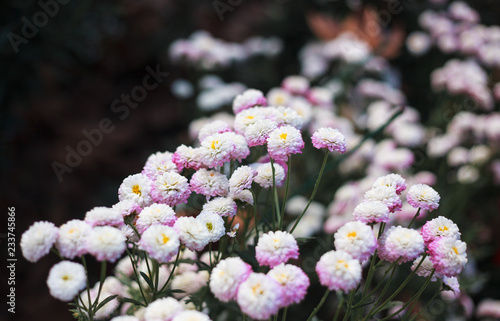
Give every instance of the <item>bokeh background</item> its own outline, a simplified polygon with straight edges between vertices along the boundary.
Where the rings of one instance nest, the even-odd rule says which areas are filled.
[[[279,85],[285,76],[300,73],[299,50],[311,39],[331,40],[342,31],[370,22],[365,16],[371,12],[377,13],[395,3],[388,1],[305,1],[301,0],[249,1],[234,1],[230,11],[218,12],[216,1],[193,1],[160,0],[70,1],[58,5],[58,12],[31,38],[14,49],[8,35],[12,32],[22,36],[24,17],[30,19],[42,9],[37,1],[6,0],[0,13],[0,90],[2,147],[1,152],[3,221],[0,230],[5,233],[7,206],[16,208],[16,239],[35,221],[47,220],[59,225],[73,218],[83,218],[86,211],[95,206],[110,206],[118,202],[117,191],[122,180],[130,174],[139,172],[148,156],[155,151],[174,151],[177,144],[190,142],[187,129],[192,119],[211,114],[198,108],[195,97],[180,99],[172,93],[171,86],[176,79],[183,78],[194,82],[207,71],[175,64],[169,59],[168,48],[176,39],[189,37],[196,30],[206,30],[215,37],[233,42],[241,42],[256,35],[281,39],[282,47],[280,53],[272,57],[256,57],[220,70],[210,71],[228,82],[240,82],[249,87],[265,91]],[[431,122],[444,128],[447,120],[435,121],[432,117],[443,113],[431,93],[429,73],[450,58],[433,49],[426,57],[425,61],[417,64],[405,47],[405,37],[418,27],[418,15],[430,5],[426,2],[414,0],[399,4],[405,8],[390,18],[377,36],[366,39],[394,66],[409,104],[420,111],[423,123]],[[468,225],[475,241],[471,246],[482,253],[475,262],[481,272],[477,276],[489,281],[471,296],[476,303],[486,297],[500,298],[500,254],[498,237],[500,200],[498,188],[486,177],[471,188],[446,189],[450,195],[456,193],[467,200],[451,211],[459,212],[461,226]],[[26,263],[17,247],[16,292],[16,315],[7,314],[4,302],[0,310],[0,320],[72,320],[66,305],[52,298],[45,283],[49,268],[57,261],[55,257],[48,256],[36,264]],[[60,181],[52,168],[54,162],[64,163],[68,146],[74,149],[84,137],[82,131],[97,128],[102,118],[110,118],[116,130],[103,136],[102,142],[69,173],[65,173]],[[123,121],[110,108],[113,101],[142,83],[148,66],[170,73]],[[496,1],[481,0],[469,2],[480,14],[482,23],[486,25],[500,24],[500,7]],[[2,233],[2,272],[1,297],[6,298],[5,239]],[[490,72],[490,78],[498,80],[498,69]],[[427,170],[437,165],[429,162]]]

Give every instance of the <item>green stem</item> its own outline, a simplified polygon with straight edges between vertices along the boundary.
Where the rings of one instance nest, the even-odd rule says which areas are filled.
[[[312,312],[308,318],[307,321],[311,321],[312,319],[316,314],[322,306],[324,303],[327,297],[331,290],[327,289],[324,294],[321,300],[314,310]]]
[[[383,290],[380,296],[384,296],[383,295],[387,289],[386,289],[390,283],[393,277],[396,265],[397,265],[397,261],[393,262],[391,266],[386,270],[382,278],[378,283],[373,290],[372,290],[361,300],[353,306],[353,309],[356,309],[363,305],[380,287],[383,283],[384,280],[388,273],[392,271],[391,275],[389,279],[386,283],[386,285]]]
[[[328,158],[328,151],[326,148],[322,165],[317,179],[312,193],[310,198],[306,206],[301,214],[298,218],[290,231],[290,235],[293,232],[306,212],[308,208],[313,200],[315,196],[319,186]]]
[[[410,319],[411,320],[413,320],[417,318],[421,313],[425,311],[428,307],[436,298],[441,292],[441,290],[437,291],[436,291],[432,297],[430,299],[419,311],[415,316]]]
[[[131,262],[136,280],[138,284],[139,288],[145,304],[147,307],[148,303],[148,302],[144,293],[140,280],[140,276],[138,272],[137,273],[136,263],[133,257],[128,248],[126,248],[126,251],[131,261]]]
[[[435,270],[433,270],[431,274],[427,277],[426,281],[420,290],[407,302],[398,310],[390,315],[380,320],[380,321],[387,320],[388,320],[397,315],[406,308],[409,304],[413,302],[417,302],[423,292],[430,282],[434,274]],[[407,319],[405,317],[403,320]],[[407,312],[409,313],[411,310]]]
[[[87,311],[89,318],[90,321],[93,321],[93,314],[92,303],[90,293],[90,282],[89,278],[88,269],[84,255],[81,256],[82,263],[84,267],[86,272],[87,282],[87,289],[88,303],[88,307]],[[84,302],[82,300],[82,304],[85,306]]]
[[[174,262],[174,265],[167,280],[160,290],[159,292],[162,292],[166,287],[169,283],[173,276],[176,268],[178,264],[178,262],[180,255],[181,250],[181,246],[179,246],[179,249]]]
[[[257,199],[254,191],[252,190],[254,189],[250,189],[250,190],[252,194],[254,203],[253,206],[254,222],[256,231],[257,239],[259,238],[259,234],[258,225],[259,223],[257,209]]]
[[[281,210],[280,221],[280,229],[283,230],[284,220],[285,211],[287,199],[288,198],[289,186],[291,170],[291,165],[292,157],[290,154],[290,156],[287,163],[287,175],[285,191],[284,197]]]
[[[412,224],[413,224],[415,220],[419,215],[421,208],[418,208],[418,209],[415,215],[411,221],[408,226],[408,228],[410,228]]]
[[[351,290],[351,292],[347,305],[347,310],[345,315],[344,316],[343,321],[349,320],[348,319],[348,318],[352,310],[352,303],[354,296],[354,295],[356,291],[355,290]]]
[[[345,299],[343,294],[340,292],[338,295],[339,299],[339,303],[338,304],[337,309],[334,316],[333,321],[337,321],[340,314],[341,309]]]
[[[272,172],[273,180],[272,190],[273,200],[275,211],[275,216],[273,216],[273,230],[277,228],[276,227],[275,225],[276,223],[276,219],[279,219],[280,212],[279,207],[279,201],[276,187],[275,176],[275,172],[274,163],[271,157],[270,160]]]
[[[427,255],[425,253],[417,266],[408,276],[404,281],[392,295],[377,308],[372,308],[364,320],[368,320],[370,316],[375,315],[382,310],[385,306],[387,304],[395,298],[404,288],[415,274],[425,259]]]
[[[283,312],[282,321],[286,321],[286,319],[288,307],[285,307],[284,311]]]
[[[363,290],[362,299],[366,297],[365,296],[371,284],[375,269],[375,263],[377,259],[377,256],[378,250],[376,249],[371,259],[370,265],[368,273],[366,283],[365,281],[365,286]],[[382,233],[385,228],[385,222],[382,222],[380,225],[378,235],[379,239]]]
[[[94,303],[92,306],[92,307],[94,310],[97,306],[98,305],[101,292],[106,275],[106,264],[107,262],[105,260],[101,262],[100,280],[99,287],[95,302]]]

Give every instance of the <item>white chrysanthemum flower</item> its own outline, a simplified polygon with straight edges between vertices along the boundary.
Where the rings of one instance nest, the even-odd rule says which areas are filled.
[[[126,239],[122,232],[114,227],[106,226],[93,228],[89,233],[86,244],[87,252],[95,256],[98,261],[105,261],[115,262],[122,254],[126,248]]]
[[[152,225],[157,224],[166,225],[172,227],[177,219],[176,215],[173,209],[169,205],[163,204],[153,204],[147,207],[142,210],[137,219],[135,225],[139,233],[142,233],[146,230]]]
[[[149,254],[149,256],[161,263],[168,263],[173,256],[177,254],[180,244],[179,237],[176,231],[171,227],[157,224],[150,227],[142,234],[139,246]]]
[[[460,239],[461,234],[457,225],[451,220],[442,216],[440,216],[427,222],[424,225],[421,230],[421,234],[426,244],[428,244],[440,237],[451,237],[455,239]]]
[[[215,213],[203,211],[195,218],[204,225],[208,232],[209,236],[209,242],[216,242],[225,234],[225,230],[224,221],[221,216]]]
[[[282,306],[285,307],[294,304],[298,303],[303,300],[307,292],[310,283],[309,279],[302,269],[294,265],[281,263],[280,265],[276,266],[269,271],[267,275],[271,277],[278,282],[281,286],[283,290],[283,295]]]
[[[383,202],[379,201],[367,201],[359,204],[354,210],[353,215],[355,220],[365,223],[374,223],[383,222],[387,223],[389,220],[389,210],[387,206]]]
[[[182,203],[186,203],[191,193],[191,192],[187,178],[175,172],[169,172],[159,175],[154,182],[153,194],[155,202],[166,204],[172,206],[178,205]]]
[[[389,174],[384,176],[380,177],[374,182],[373,187],[380,186],[385,186],[392,187],[397,190],[396,191],[397,194],[400,195],[402,191],[406,190],[406,184],[404,179],[401,175],[397,174]]]
[[[197,220],[193,217],[179,217],[174,226],[178,234],[182,244],[186,245],[187,248],[193,251],[200,251],[210,242],[211,236],[206,225],[200,220]]]
[[[172,281],[171,286],[172,290],[182,290],[182,293],[174,293],[175,298],[181,298],[194,293],[198,291],[203,287],[208,285],[209,275],[208,271],[203,270],[198,272],[190,271],[186,272],[175,276]]]
[[[250,155],[250,150],[247,142],[244,136],[242,135],[237,134],[233,132],[228,132],[223,134],[227,140],[231,141],[233,143],[233,147],[230,151],[230,160],[238,160],[240,163],[246,158]]]
[[[362,277],[362,270],[360,262],[352,257],[349,253],[342,251],[329,251],[322,255],[315,268],[321,284],[329,289],[334,291],[341,290],[347,293],[351,290],[355,289],[360,282]]]
[[[151,303],[147,306],[144,315],[144,321],[171,321],[174,317],[174,316],[183,311],[183,306],[180,302],[173,298],[170,297],[158,299]]]
[[[230,198],[234,200],[238,200],[242,202],[247,203],[251,205],[255,204],[254,203],[253,195],[251,191],[249,190],[244,190],[238,193],[234,193],[230,192],[228,196]]]
[[[273,186],[273,175],[272,170],[271,163],[265,163],[260,165],[256,168],[257,174],[253,180],[258,183],[261,187],[265,188],[269,188]],[[281,186],[285,178],[285,172],[282,166],[278,164],[274,163],[275,179],[276,186]]]
[[[242,311],[246,314],[255,319],[262,320],[267,319],[272,315],[277,313],[281,304],[283,292],[279,283],[272,278],[262,273],[251,273],[248,277],[239,287],[237,295],[237,301]]]
[[[97,226],[103,226],[107,225],[109,226],[120,227],[124,225],[124,221],[123,217],[119,211],[115,209],[106,207],[95,207],[86,213],[85,218],[85,222],[92,226],[92,227]]]
[[[193,192],[204,195],[208,197],[220,196],[224,196],[228,193],[229,187],[229,181],[226,175],[214,170],[208,170],[203,168],[194,173],[190,181],[190,185]]]
[[[143,169],[142,173],[148,177],[152,180],[155,180],[157,176],[163,173],[168,172],[177,172],[178,170],[177,166],[172,160],[173,153],[167,152],[158,152],[149,156]]]
[[[417,31],[418,32],[413,32],[408,36],[406,41],[406,45],[410,53],[416,56],[419,56],[426,53],[429,49],[432,43],[431,37],[426,33]]]
[[[191,310],[189,311],[185,311],[181,312],[175,316],[172,320],[173,321],[211,321],[211,319],[207,315],[203,313],[198,311]]]
[[[299,249],[296,240],[290,233],[283,231],[277,231],[275,232],[271,231],[264,234],[259,238],[255,251],[257,260],[261,266],[268,266],[273,267],[281,263],[285,263],[290,259],[297,259],[299,255]]]
[[[141,207],[145,207],[149,205],[153,202],[151,195],[151,180],[146,176],[142,174],[135,174],[127,177],[120,186],[118,193],[119,193],[119,201],[129,199],[137,203]]]
[[[128,200],[124,200],[120,201],[112,206],[113,209],[119,212],[124,217],[135,213],[136,214],[140,213],[142,209],[139,205],[132,200],[130,199],[126,199]]]
[[[198,137],[199,141],[201,142],[208,137],[214,134],[215,134],[232,131],[231,127],[224,121],[222,120],[215,120],[206,124],[199,130]]]
[[[229,180],[230,191],[234,193],[238,193],[245,189],[251,188],[252,183],[257,173],[254,169],[249,166],[240,166],[234,171]]]
[[[365,193],[364,197],[365,201],[380,201],[384,203],[388,207],[390,212],[399,211],[402,206],[402,202],[399,196],[398,196],[395,188],[390,186],[381,185],[374,187]]]
[[[469,165],[465,165],[460,167],[457,171],[457,181],[463,184],[471,184],[477,182],[477,181],[480,177],[480,171],[474,166]]]
[[[357,259],[362,262],[368,259],[374,252],[377,246],[376,239],[372,229],[367,225],[361,222],[353,221],[354,222],[349,222],[337,230],[334,236],[335,240],[334,242],[336,250],[341,250],[350,254],[355,259]]]
[[[224,162],[230,161],[231,151],[234,146],[233,142],[229,140],[227,135],[219,134],[213,134],[204,139],[201,143],[200,151],[200,155],[202,163],[206,166],[210,168],[214,168],[218,166],[222,166]]]
[[[248,89],[241,94],[240,94],[234,99],[232,107],[234,114],[237,114],[244,110],[257,106],[265,106],[267,103],[266,99],[263,94],[260,90],[252,89]]]
[[[274,119],[278,124],[279,126],[288,125],[292,126],[297,129],[300,130],[303,126],[304,120],[294,109],[287,107],[280,106],[276,108],[277,113],[275,113],[275,119]]]
[[[415,208],[420,208],[425,209],[431,211],[439,207],[440,195],[431,187],[425,184],[416,184],[411,187],[408,192],[407,197],[407,202]]]
[[[337,129],[329,127],[321,127],[313,134],[312,139],[313,146],[318,149],[327,148],[331,152],[337,151],[340,153],[344,153],[346,150],[346,140],[343,134]]]
[[[49,253],[52,247],[56,242],[59,236],[59,230],[53,223],[44,221],[35,222],[28,230],[24,232],[21,238],[20,245],[23,256],[30,262],[36,262],[42,257]]]
[[[432,272],[434,268],[433,264],[429,257],[428,256],[420,263],[420,261],[422,260],[423,256],[421,255],[414,260],[410,270],[414,271],[416,269],[416,274],[419,276],[427,278]],[[433,276],[431,279],[433,282],[437,280],[437,276],[435,272]],[[420,265],[417,270],[417,267],[419,264],[421,264]]]
[[[267,143],[270,133],[278,127],[278,123],[273,120],[269,119],[264,119],[256,122],[247,126],[244,132],[244,136],[247,142],[250,147],[264,145]]]
[[[392,262],[398,261],[399,264],[412,260],[419,256],[424,250],[424,240],[418,231],[400,226],[393,226],[378,238],[378,252],[380,259]]]
[[[124,297],[127,293],[127,288],[122,283],[119,279],[113,276],[107,276],[105,279],[101,289],[101,293],[105,293],[111,295],[117,295],[120,297]],[[98,282],[94,285],[94,289],[98,291],[100,284],[100,282]]]
[[[71,220],[64,224],[59,228],[59,237],[56,243],[56,247],[61,255],[62,256],[69,259],[85,254],[86,250],[85,244],[87,236],[91,229],[91,226],[85,222],[80,220]]]
[[[269,138],[267,144],[267,149],[271,158],[275,160],[287,161],[290,155],[293,154],[302,153],[302,149],[304,148],[304,142],[300,131],[294,127],[289,125],[285,125],[274,130],[270,133]]]
[[[85,288],[87,279],[84,267],[80,264],[68,261],[63,261],[54,265],[50,270],[47,281],[47,285],[52,296],[62,301],[68,302],[72,300],[79,292]]]
[[[202,212],[209,212],[214,213],[222,217],[232,217],[236,215],[237,211],[237,205],[233,199],[228,197],[217,197],[203,205]]]
[[[234,128],[236,133],[243,135],[248,127],[253,124],[265,119],[264,115],[262,111],[268,108],[254,107],[249,109],[244,110],[236,115],[234,123]]]
[[[266,96],[267,100],[269,106],[287,106],[290,101],[292,97],[288,92],[282,89],[278,88],[273,88],[268,92]]]
[[[250,265],[246,263],[238,257],[231,257],[224,260],[221,260],[213,270],[210,276],[210,281],[209,285],[211,291],[215,296],[217,298],[223,302],[227,302],[234,299],[235,301],[239,285],[246,280],[252,271],[252,269]]]
[[[289,105],[289,107],[295,111],[303,120],[303,124],[308,124],[311,120],[313,116],[313,109],[310,102],[305,99],[306,98],[301,97],[297,97],[293,99],[292,99]]]

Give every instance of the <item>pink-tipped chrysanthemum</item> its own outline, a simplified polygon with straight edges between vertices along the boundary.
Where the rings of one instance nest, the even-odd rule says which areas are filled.
[[[238,257],[232,257],[220,261],[212,271],[209,284],[211,292],[213,293],[216,298],[223,302],[228,302],[231,300],[236,300],[236,298],[239,286],[246,280],[252,271],[252,269],[250,265],[246,263]]]
[[[257,106],[267,106],[267,101],[264,95],[260,90],[252,89],[248,89],[241,94],[240,94],[234,99],[232,107],[234,114],[237,114],[244,110]]]
[[[203,168],[194,173],[190,181],[190,185],[193,192],[204,195],[208,197],[223,196],[227,195],[229,187],[229,181],[225,175],[217,171],[204,169]]]
[[[237,194],[246,189],[252,188],[251,187],[254,179],[257,173],[254,169],[249,166],[241,166],[236,169],[231,176],[229,180],[229,186],[231,192]]]
[[[299,255],[299,249],[295,238],[287,232],[281,231],[275,231],[277,232],[270,231],[270,232],[263,234],[259,240],[255,249],[256,253],[256,258],[261,266],[266,266],[273,267],[281,263],[285,263],[290,259],[297,259]]]
[[[20,241],[20,245],[23,256],[30,262],[37,262],[41,258],[49,253],[52,247],[56,242],[59,236],[59,230],[53,223],[45,221],[39,221],[41,222],[36,222],[26,231],[23,234]]]
[[[247,142],[250,147],[259,146],[267,144],[270,133],[278,127],[278,123],[276,121],[269,119],[264,119],[250,125],[245,129],[244,136]]]
[[[172,160],[173,153],[167,152],[158,152],[149,156],[143,169],[142,173],[152,180],[155,180],[160,174],[173,171],[177,172],[177,168],[176,164]]]
[[[373,187],[380,186],[382,185],[395,188],[396,192],[399,196],[402,192],[402,191],[406,190],[406,183],[404,179],[401,175],[397,174],[390,174],[380,177],[374,182]]]
[[[354,219],[361,222],[369,224],[370,223],[376,223],[383,222],[387,223],[389,220],[389,210],[387,206],[381,201],[367,201],[361,203],[357,205],[353,212]]]
[[[163,204],[154,204],[143,209],[143,210],[139,215],[135,223],[135,225],[139,233],[143,234],[142,233],[151,226],[155,224],[165,225],[172,227],[174,224],[177,218],[173,209],[169,205]]]
[[[125,200],[132,200],[141,207],[146,207],[153,203],[153,200],[151,194],[151,189],[152,181],[146,176],[142,174],[135,174],[127,177],[120,186],[118,192],[120,201]]]
[[[133,200],[127,199],[128,200],[124,200],[120,201],[112,206],[112,208],[116,210],[124,217],[134,214],[139,214],[142,210],[142,208],[135,202]]]
[[[234,148],[234,143],[230,140],[228,136],[223,134],[229,134],[227,133],[220,134],[215,134],[207,137],[201,142],[200,153],[201,161],[203,165],[212,168],[218,167],[231,160],[231,153]]]
[[[183,244],[189,249],[193,251],[200,251],[210,242],[211,236],[206,225],[205,226],[201,220],[197,220],[193,217],[179,217],[174,225],[174,229],[176,230],[179,235],[179,238],[182,244]]]
[[[431,187],[425,184],[416,184],[411,187],[408,192],[407,197],[407,202],[415,208],[420,208],[425,209],[431,211],[439,207],[440,195]]]
[[[262,273],[251,273],[245,281],[239,285],[237,296],[237,301],[242,312],[254,319],[261,320],[267,319],[278,312],[282,302],[283,294],[280,284],[272,278]]]
[[[139,244],[140,248],[147,252],[150,257],[156,260],[160,263],[168,263],[173,256],[178,253],[180,244],[179,237],[176,231],[171,227],[157,224],[150,227],[143,233]]]
[[[62,225],[59,229],[59,238],[57,239],[56,246],[60,253],[62,257],[70,259],[80,256],[86,253],[86,239],[91,229],[90,225],[83,221],[74,219]]]
[[[342,251],[329,251],[322,255],[316,266],[316,269],[321,285],[328,287],[329,290],[334,291],[343,290],[344,292],[348,292],[356,288],[361,280],[362,274],[361,263],[346,252]]]
[[[374,252],[377,247],[377,242],[375,236],[371,227],[361,222],[353,221],[345,224],[345,225],[338,229],[334,236],[335,240],[334,243],[336,249],[349,253],[353,258],[362,262],[368,259]]]
[[[327,127],[322,127],[317,130],[313,135],[311,139],[314,147],[318,149],[325,148],[332,152],[336,151],[342,154],[346,151],[346,141],[344,135],[341,134],[339,130],[333,128]]]
[[[265,163],[261,164],[256,168],[257,174],[254,179],[254,181],[264,188],[269,188],[273,186],[273,172],[272,168],[274,167],[274,182],[276,186],[280,186],[283,184],[285,177],[285,172],[284,168],[280,165],[276,163],[272,164],[275,166],[271,166],[271,163]]]
[[[426,244],[430,243],[436,239],[442,237],[451,237],[455,239],[460,239],[461,234],[458,227],[454,222],[447,218],[442,216],[440,216],[427,222],[424,225],[421,230],[421,234]]]
[[[184,203],[186,203],[191,193],[191,190],[187,178],[177,173],[173,172],[168,172],[160,175],[154,182],[152,192],[155,202],[172,206],[175,206]]]
[[[398,261],[399,264],[416,259],[424,250],[424,242],[422,236],[415,230],[398,226],[397,227],[393,226],[384,233],[378,240],[378,254],[381,259],[386,261],[393,262]]]
[[[428,245],[428,252],[431,260],[437,273],[449,277],[454,277],[461,273],[463,268],[467,262],[466,243],[452,237],[442,237],[435,240]]]
[[[218,197],[211,200],[205,204],[203,206],[202,212],[209,212],[214,213],[222,217],[232,217],[236,215],[237,211],[237,205],[235,201],[231,198],[227,197]]]
[[[293,154],[302,153],[302,149],[304,148],[304,142],[300,131],[294,127],[289,125],[288,125],[277,128],[270,133],[267,145],[268,152],[270,157],[275,160],[287,161],[289,156]]]
[[[109,226],[120,227],[124,225],[124,218],[118,210],[112,208],[104,207],[95,207],[86,213],[85,218],[85,222],[93,227],[98,226]]]
[[[103,226],[99,227],[96,227],[91,230],[87,238],[86,247],[87,252],[91,254],[99,261],[104,261],[115,262],[122,254],[126,248],[126,239],[123,233],[119,229],[108,226]]]
[[[306,294],[310,283],[309,279],[302,269],[294,265],[281,263],[270,270],[267,274],[269,276],[276,280],[281,286],[283,290],[283,294],[282,307],[286,307],[293,304],[298,303],[303,300]]]
[[[242,135],[237,134],[232,132],[222,134],[229,140],[232,141],[233,145],[232,149],[230,151],[230,160],[236,160],[240,162],[241,162],[250,155],[250,149],[245,137]]]
[[[190,168],[196,170],[200,169],[202,166],[202,162],[200,150],[199,148],[194,148],[189,146],[183,145],[179,145],[176,150],[172,157],[172,160],[176,165],[179,172],[186,168]]]
[[[310,85],[309,81],[306,77],[300,76],[287,76],[282,82],[281,87],[285,90],[294,95],[304,95],[306,94],[308,90]]]
[[[388,207],[390,212],[394,212],[402,209],[402,203],[401,199],[398,194],[397,196],[396,189],[393,187],[382,185],[374,187],[365,193],[364,197],[365,201],[380,201],[384,203]]]
[[[214,120],[204,125],[200,129],[198,133],[198,138],[200,142],[201,142],[208,137],[214,134],[218,134],[232,131],[232,128],[225,121],[221,120]]]

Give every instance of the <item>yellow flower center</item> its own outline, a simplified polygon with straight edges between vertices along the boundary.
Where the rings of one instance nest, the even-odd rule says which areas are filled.
[[[448,231],[449,230],[447,226],[443,226],[445,227],[439,227],[439,231],[444,232],[444,231]]]
[[[278,96],[277,98],[276,96],[276,101],[277,105],[282,105],[285,101],[285,100],[284,96]]]
[[[213,140],[215,141],[212,141],[211,146],[212,149],[216,149],[216,146],[219,142],[217,140]]]
[[[252,291],[254,294],[258,294],[262,295],[264,292],[261,288],[260,284],[258,284],[252,287]]]
[[[458,249],[455,247],[452,248],[456,255],[457,254],[458,256],[459,252],[458,254]]]
[[[250,120],[254,119],[254,116],[250,115],[250,116],[245,117]]]
[[[211,222],[207,222],[209,223],[206,223],[206,226],[209,231],[212,231],[213,229],[213,224]]]
[[[164,234],[162,234],[162,243],[165,244],[169,242],[169,237]]]
[[[286,140],[287,136],[287,133],[281,133],[279,137],[281,138],[279,139]]]
[[[139,185],[134,185],[132,188],[132,192],[140,196],[141,195],[141,191]]]
[[[346,235],[349,237],[356,237],[357,235],[358,234],[354,231],[351,232]]]
[[[74,228],[71,228],[68,232],[68,234],[72,234],[78,229]]]
[[[61,278],[65,281],[66,281],[70,279],[71,278],[67,275],[65,275]]]

